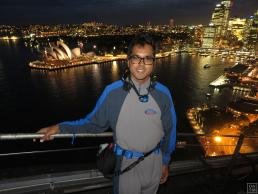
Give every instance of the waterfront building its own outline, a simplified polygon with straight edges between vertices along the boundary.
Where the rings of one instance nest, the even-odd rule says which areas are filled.
[[[244,31],[247,21],[247,19],[245,18],[233,18],[229,19],[228,25],[228,29],[232,34],[236,36],[239,41],[242,41],[244,37],[245,36]]]
[[[252,49],[256,51],[257,53],[258,51],[258,9],[255,14],[249,18],[249,23],[248,27],[249,29],[248,34],[246,40],[246,46],[248,49]]]
[[[204,32],[204,28],[203,25],[198,25],[193,27],[194,32],[192,33],[194,33],[193,36],[193,41],[194,41],[193,45],[196,47],[201,47],[202,45],[202,41]]]
[[[255,97],[248,97],[250,96],[242,98],[241,99],[235,102],[230,103],[228,107],[228,110],[232,112],[235,115],[239,117],[240,115],[245,116],[248,120],[248,124],[253,123],[258,121],[258,99],[255,95]]]
[[[227,1],[222,1],[221,3],[217,4],[212,14],[212,17],[210,23],[212,23],[216,28],[216,36],[219,38],[225,35],[227,30],[229,17],[230,9],[232,5],[232,2],[229,0],[225,0]]]
[[[214,25],[210,24],[209,26],[204,27],[204,33],[202,43],[202,48],[212,48],[214,47],[216,32],[216,27]]]
[[[81,49],[79,48],[75,48],[71,50],[63,41],[57,41],[56,45],[54,45],[50,47],[45,49],[44,54],[45,58],[47,61],[54,60],[70,60],[81,56]]]
[[[252,66],[248,68],[247,69],[240,77],[239,75],[239,80],[241,84],[242,85],[248,87],[249,87],[252,92],[254,96],[257,96],[257,101],[258,99],[258,66]]]

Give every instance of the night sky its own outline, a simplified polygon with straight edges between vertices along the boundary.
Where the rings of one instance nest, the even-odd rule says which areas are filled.
[[[0,24],[8,24],[12,25],[21,24],[76,24],[93,21],[109,24],[127,25],[130,24],[146,24],[147,22],[151,22],[151,24],[168,24],[170,18],[174,18],[175,24],[208,24],[211,17],[211,14],[216,4],[220,2],[216,0],[0,0]],[[251,16],[258,8],[258,0],[234,0],[234,4],[232,10],[232,16],[245,17]]]

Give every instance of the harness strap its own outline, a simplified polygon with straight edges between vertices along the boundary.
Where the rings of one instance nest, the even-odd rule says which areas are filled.
[[[115,144],[114,149],[114,153],[115,151],[116,155],[124,156],[128,159],[130,159],[134,157],[138,158],[138,159],[128,166],[122,170],[115,171],[113,176],[118,176],[130,170],[140,163],[142,161],[148,156],[152,153],[154,153],[158,154],[160,149],[160,143],[158,143],[158,145],[153,149],[146,153],[137,152],[135,151],[125,150],[121,148],[118,144]],[[127,158],[128,157],[130,158]]]
[[[160,144],[158,144],[155,148],[150,151],[146,153],[139,152],[135,151],[129,150],[124,149],[117,144],[115,144],[114,149],[114,153],[119,156],[123,156],[128,159],[136,158],[137,159],[144,156],[145,158],[147,154],[150,155],[147,153],[151,153],[154,152],[155,154],[159,154],[160,146]]]

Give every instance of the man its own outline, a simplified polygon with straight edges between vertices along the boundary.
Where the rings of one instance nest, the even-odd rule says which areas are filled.
[[[128,71],[124,75],[122,79],[107,86],[98,101],[93,111],[84,118],[76,121],[67,122],[41,129],[39,132],[45,134],[40,141],[50,140],[52,135],[58,133],[96,133],[106,131],[110,126],[114,132],[113,139],[120,151],[115,150],[117,157],[116,170],[123,169],[135,161],[141,154],[146,153],[155,148],[153,152],[136,166],[123,174],[114,178],[114,193],[118,194],[152,194],[156,193],[160,184],[166,182],[169,172],[168,167],[171,153],[174,151],[176,140],[176,116],[171,96],[169,90],[164,86],[153,79],[152,73],[154,68],[155,54],[155,45],[152,38],[146,34],[138,34],[132,41],[128,49]],[[131,154],[125,156],[121,150],[127,150]]]

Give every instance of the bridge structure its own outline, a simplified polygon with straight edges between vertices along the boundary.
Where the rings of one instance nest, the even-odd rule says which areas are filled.
[[[250,138],[243,134],[239,134],[237,144],[227,146],[234,146],[234,153],[231,155],[227,155],[212,157],[203,154],[201,145],[196,138],[199,136],[204,136],[204,134],[183,133],[178,133],[177,149],[173,156],[170,165],[170,174],[167,183],[160,186],[158,193],[163,194],[171,193],[176,194],[191,193],[206,194],[215,194],[220,193],[231,194],[258,193],[257,189],[258,179],[257,173],[258,161],[258,153],[240,153],[245,138]],[[32,160],[36,157],[40,159],[50,156],[61,154],[73,157],[72,153],[77,152],[84,155],[90,152],[95,152],[99,146],[87,146],[85,147],[75,147],[68,149],[61,149],[39,150],[16,152],[0,153],[0,160],[1,165],[0,172],[0,193],[13,194],[58,194],[69,193],[82,194],[87,193],[91,194],[100,193],[112,193],[112,181],[104,177],[97,169],[93,160],[86,165],[58,165],[58,170],[54,167],[56,164],[45,166],[34,164],[26,165],[26,162],[18,168],[12,167],[5,168],[6,163],[15,160],[18,164],[20,160]],[[43,134],[36,134],[25,133],[21,134],[0,134],[0,143],[4,142],[27,141],[40,138]],[[54,139],[67,139],[102,138],[112,140],[112,132],[97,134],[60,134],[54,135]],[[184,157],[193,152],[196,153],[191,157]]]

